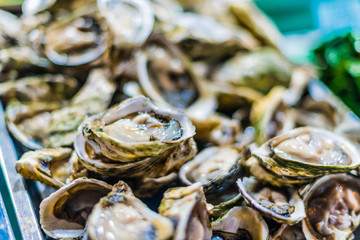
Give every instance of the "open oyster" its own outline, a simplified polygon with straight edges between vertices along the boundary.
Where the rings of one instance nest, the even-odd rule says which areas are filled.
[[[189,56],[193,59],[210,59],[219,58],[230,55],[242,49],[247,49],[249,50],[258,47],[259,43],[253,36],[246,31],[236,28],[227,26],[220,23],[210,17],[191,12],[178,13],[176,20],[171,23],[174,24],[172,31],[164,31],[167,37],[171,42],[175,43]],[[165,27],[169,28],[169,23],[165,21]],[[193,24],[195,22],[198,24]]]
[[[4,83],[0,83],[0,99],[5,102],[7,102],[12,99],[15,98],[20,101],[59,101],[68,99],[72,97],[76,90],[78,85],[76,79],[58,74],[54,75],[50,74],[46,74],[44,75],[34,76],[8,81]]]
[[[343,109],[343,107],[338,105],[333,99],[326,94],[322,94],[318,86],[311,80],[314,74],[312,70],[307,68],[299,67],[294,70],[289,90],[279,86],[274,88],[263,98],[255,102],[251,110],[251,121],[256,130],[256,141],[259,145],[271,138],[297,127],[310,126],[332,130],[343,121],[346,113]]]
[[[71,146],[75,138],[78,127],[87,115],[95,114],[105,110],[110,102],[115,89],[115,85],[112,80],[108,79],[106,75],[106,71],[102,69],[95,69],[90,72],[87,82],[83,86],[71,100],[69,104],[61,103],[56,101],[50,102],[39,102],[28,104],[14,103],[7,106],[6,111],[6,118],[8,127],[11,133],[24,145],[32,149],[39,149],[43,147],[52,147]]]
[[[140,85],[144,93],[154,101],[162,105],[185,109],[189,116],[196,117],[209,116],[215,109],[216,105],[216,101],[213,95],[205,87],[205,82],[193,73],[190,63],[176,46],[167,41],[163,36],[157,35],[152,35],[148,40],[141,51],[136,54],[137,71]]]
[[[291,224],[294,224],[301,221],[305,217],[305,213],[304,204],[302,200],[295,189],[287,188],[279,188],[269,185],[265,185],[258,181],[253,177],[249,178],[245,177],[238,180],[237,183],[240,191],[242,195],[245,199],[247,203],[260,212],[265,215],[270,217],[279,222]]]
[[[224,215],[212,223],[213,235],[212,240],[263,240],[268,238],[269,234],[269,230],[267,225],[260,213],[254,210],[249,207],[244,206],[232,207],[225,215]]]
[[[301,223],[297,223],[299,224],[292,225],[286,224],[282,224],[280,227],[274,234],[270,239],[273,240],[306,240],[305,236],[302,230],[302,226]]]
[[[44,54],[50,61],[57,65],[68,66],[76,66],[90,63],[101,58],[109,47],[108,45],[109,39],[107,26],[97,13],[96,1],[87,1],[77,0],[75,1],[55,1],[51,4],[38,7],[44,11],[52,13],[52,18],[30,28],[29,33],[29,39],[35,49],[38,49],[40,53]],[[28,5],[30,6],[30,1]]]
[[[93,240],[118,239],[144,240],[151,239],[156,239],[163,240],[170,239],[173,233],[173,226],[171,221],[150,210],[147,206],[134,196],[129,186],[124,182],[121,181],[114,186],[112,191],[105,197],[101,199],[98,204],[96,204],[87,221],[87,227],[88,237]]]
[[[184,240],[207,239],[211,239],[211,230],[208,210],[207,209],[205,197],[200,183],[196,183],[190,186],[170,189],[166,191],[159,207],[159,213],[163,216],[171,219],[175,226],[175,232],[172,240]]]
[[[346,139],[329,131],[323,129],[310,127],[303,127],[294,129],[271,139],[266,142],[260,147],[251,152],[252,154],[260,160],[262,165],[271,171],[281,176],[296,177],[314,177],[321,176],[326,174],[348,172],[360,166],[360,156],[355,146]]]
[[[72,149],[68,148],[55,148],[51,149],[45,149],[34,151],[30,151],[25,153],[16,163],[15,170],[24,177],[39,181],[53,187],[59,188],[65,185],[66,181],[69,177],[71,168],[71,164],[69,161],[72,153]]]
[[[86,221],[93,207],[100,199],[108,194],[112,189],[111,185],[101,181],[93,179],[80,178],[67,185],[66,185],[55,192],[41,202],[40,207],[40,223],[45,233],[49,236],[56,239],[65,238],[76,238],[83,235]]]
[[[212,80],[215,82],[225,84],[236,86],[247,86],[264,93],[268,92],[272,87],[277,85],[288,86],[291,78],[291,74],[293,67],[291,63],[282,55],[277,51],[271,48],[260,48],[244,54],[240,52],[217,69],[212,76]]]
[[[145,180],[149,183],[164,183],[159,180],[174,180],[173,177],[159,179],[157,182],[154,178],[164,177],[172,173],[176,173],[181,166],[196,153],[196,145],[192,138],[195,133],[195,130],[189,118],[182,112],[169,109],[162,109],[155,106],[146,98],[142,96],[128,99],[104,113],[90,118],[82,126],[75,142],[75,149],[78,155],[85,167],[91,170],[107,176],[120,176],[123,178],[140,178],[141,181]],[[145,187],[141,183],[138,187]]]
[[[333,175],[325,176],[317,180],[311,187],[304,196],[304,200],[306,211],[306,217],[302,223],[304,233],[307,239],[335,239],[333,240],[347,239],[351,236],[353,231],[360,223],[360,182],[359,178],[345,174],[339,174],[337,175]]]
[[[123,0],[119,1],[109,0],[97,0],[98,7],[102,15],[105,19],[110,31],[112,34],[112,44],[119,48],[132,48],[136,46],[140,46],[148,37],[152,31],[154,20],[154,14],[149,0]]]
[[[223,190],[227,188],[230,183],[236,178],[240,170],[240,165],[241,153],[236,149],[232,147],[228,146],[222,147],[212,147],[206,148],[195,156],[193,159],[182,166],[179,172],[179,176],[183,183],[190,185],[196,182],[200,182],[203,186],[205,193],[210,193]]]

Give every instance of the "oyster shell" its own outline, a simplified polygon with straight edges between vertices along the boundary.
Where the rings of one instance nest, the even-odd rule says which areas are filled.
[[[271,171],[281,176],[296,177],[296,176],[309,177],[314,177],[321,176],[326,174],[348,172],[360,166],[360,158],[359,153],[353,144],[346,139],[329,131],[323,129],[310,127],[303,127],[294,129],[271,139],[266,142],[260,147],[251,152],[253,155],[258,158],[262,165]]]
[[[173,26],[171,31],[164,30],[167,38],[172,42],[178,45],[183,51],[185,53],[193,59],[210,59],[219,58],[230,55],[240,50],[245,49],[249,50],[254,49],[259,46],[258,41],[249,33],[238,28],[226,26],[208,16],[200,15],[196,13],[188,12],[184,12],[182,13],[178,13],[176,20],[172,22]],[[166,22],[164,27],[169,28],[169,23]],[[193,24],[195,22],[198,24]]]
[[[156,239],[163,240],[170,239],[173,233],[173,227],[172,222],[168,219],[163,217],[152,211],[143,203],[133,195],[129,186],[124,182],[120,181],[113,188],[112,192],[102,199],[96,204],[87,221],[87,227],[88,237],[93,240],[114,239],[145,239]]]
[[[212,240],[249,240],[263,240],[268,238],[269,234],[269,230],[267,225],[260,213],[254,210],[249,207],[243,206],[240,206],[232,208],[223,216],[212,223],[213,235]]]
[[[136,59],[137,71],[141,89],[150,98],[157,103],[166,106],[170,106],[187,110],[187,114],[193,118],[207,116],[213,113],[216,107],[216,100],[212,94],[205,88],[205,82],[193,73],[190,63],[176,46],[165,40],[163,36],[159,35],[152,35],[148,40],[141,51],[136,54]]]
[[[67,185],[64,186],[43,200],[40,205],[40,223],[42,228],[47,235],[55,239],[66,238],[76,238],[83,235],[86,221],[93,207],[100,199],[108,194],[112,189],[111,185],[101,181],[93,179],[80,178]]]
[[[211,144],[220,145],[218,146],[228,145],[236,141],[236,137],[240,132],[240,125],[238,121],[221,114],[215,113],[211,115],[203,118],[192,117],[192,120],[196,129],[196,133],[195,137],[196,141],[204,145]]]
[[[292,225],[301,221],[305,216],[305,211],[304,204],[302,200],[295,189],[287,188],[279,188],[269,185],[264,185],[258,181],[253,177],[249,178],[245,177],[238,180],[237,183],[240,191],[242,195],[248,204],[263,214],[274,219],[275,221],[283,223],[287,223]]]
[[[271,48],[260,48],[247,53],[239,53],[219,67],[214,73],[211,78],[213,82],[235,86],[247,86],[264,93],[268,92],[273,87],[277,85],[289,86],[291,75],[293,68],[292,64],[282,55],[277,51]]]
[[[101,69],[94,69],[90,74],[87,81],[83,86],[71,100],[69,104],[54,102],[48,102],[28,104],[21,104],[17,103],[9,104],[6,109],[6,118],[8,127],[11,133],[24,145],[32,149],[39,149],[43,147],[55,147],[68,146],[72,145],[75,138],[78,127],[87,115],[98,113],[105,110],[110,102],[115,89],[115,85],[111,80],[107,79],[105,70]]]
[[[270,239],[273,240],[306,240],[305,236],[302,230],[302,226],[301,223],[300,223],[293,225],[283,224]]]
[[[97,0],[97,5],[109,28],[112,34],[112,44],[119,48],[132,48],[136,46],[140,46],[148,37],[152,31],[154,22],[154,15],[150,1],[144,0],[123,0],[119,1],[109,0]]]
[[[12,81],[8,81],[4,83],[0,83],[0,98],[2,101],[7,102],[14,98],[20,101],[59,101],[71,98],[75,92],[77,88],[77,83],[76,79],[58,74],[54,75],[50,74],[46,74],[44,75],[34,76],[17,79]]]
[[[297,127],[310,126],[333,130],[337,125],[343,121],[346,114],[342,106],[339,106],[327,93],[325,98],[321,93],[319,87],[312,80],[314,75],[312,70],[304,67],[298,67],[293,72],[289,90],[279,86],[274,88],[263,98],[255,102],[251,110],[251,121],[256,130],[256,141],[259,145],[271,138]]]
[[[71,166],[69,166],[69,160],[72,153],[72,149],[68,148],[55,148],[51,149],[45,149],[34,151],[30,151],[23,154],[21,158],[17,161],[15,167],[17,172],[21,174],[23,177],[28,178],[39,181],[53,187],[59,188],[64,186],[68,178],[69,178]]]
[[[84,125],[82,126],[75,142],[75,149],[81,161],[85,167],[92,171],[108,176],[121,176],[121,178],[131,178],[137,182],[138,190],[144,188],[148,188],[153,190],[171,181],[175,180],[179,168],[197,152],[196,145],[192,138],[195,133],[195,130],[189,118],[182,112],[164,108],[159,108],[155,106],[145,97],[141,96],[125,100],[104,113],[93,117],[85,121]],[[147,172],[146,176],[143,172]]]
[[[360,182],[359,178],[345,174],[325,176],[317,180],[311,187],[304,196],[304,200],[306,211],[306,217],[302,222],[303,231],[307,239],[335,239],[333,240],[347,239],[351,236],[353,231],[360,224]]]
[[[240,170],[240,165],[241,153],[236,149],[232,147],[212,147],[206,148],[196,155],[193,159],[182,166],[179,172],[179,176],[182,182],[186,184],[186,185],[190,185],[196,182],[200,182],[203,186],[205,193],[210,193],[214,192],[221,191],[227,188],[230,183],[236,178]]]
[[[196,183],[190,186],[170,189],[166,191],[159,207],[159,214],[168,218],[175,224],[175,231],[173,236],[173,240],[182,240],[205,239],[211,239],[211,229],[208,210],[207,209],[205,197],[200,183]]]

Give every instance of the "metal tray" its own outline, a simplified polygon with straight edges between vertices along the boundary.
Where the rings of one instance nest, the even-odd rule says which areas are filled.
[[[39,225],[39,207],[41,200],[51,194],[55,189],[40,183],[25,179],[15,171],[15,164],[17,160],[27,149],[14,139],[12,139],[7,131],[4,116],[4,111],[0,101],[0,161],[4,174],[5,179],[13,205],[15,213],[19,226],[22,238],[25,240],[43,240],[48,238],[42,231]],[[329,98],[336,103],[337,107],[342,108],[344,113],[346,114],[345,119],[347,121],[360,121],[357,116],[346,108],[339,99],[332,94],[322,83],[316,80],[311,82],[309,85],[309,90],[311,95],[316,97],[317,101],[323,98]],[[161,193],[150,199],[144,199],[144,201],[151,209],[155,210],[162,197]],[[359,226],[355,233],[355,240],[360,240],[360,228]]]

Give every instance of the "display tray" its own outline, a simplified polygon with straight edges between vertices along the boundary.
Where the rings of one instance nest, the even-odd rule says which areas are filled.
[[[19,158],[27,149],[20,144],[17,140],[11,137],[6,128],[6,125],[4,117],[4,111],[0,103],[0,160],[6,182],[15,211],[15,212],[23,240],[36,240],[49,239],[41,230],[39,222],[39,207],[41,200],[51,194],[55,189],[40,183],[25,179],[15,171],[15,163]],[[309,83],[309,90],[312,96],[316,96],[317,99],[330,98],[336,103],[337,107],[342,108],[346,114],[345,119],[350,122],[353,121],[360,121],[358,117],[344,106],[341,101],[337,98],[320,82],[316,80]],[[156,210],[161,200],[162,192],[160,192],[150,199],[142,199],[151,209]],[[356,240],[360,240],[360,226],[354,234]]]

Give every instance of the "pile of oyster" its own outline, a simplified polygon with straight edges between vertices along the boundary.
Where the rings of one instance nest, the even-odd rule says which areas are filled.
[[[312,69],[291,63],[279,50],[280,35],[274,26],[251,1],[181,0],[52,0],[44,1],[26,0],[23,5],[23,13],[20,18],[0,10],[0,98],[6,109],[6,122],[11,135],[28,149],[16,164],[16,169],[22,176],[56,188],[40,205],[40,223],[45,234],[54,239],[164,239],[185,240],[272,239],[281,240],[304,239],[349,239],[360,222],[360,125],[337,100],[319,85]],[[157,211],[157,199],[163,197]]]

